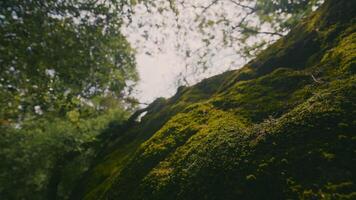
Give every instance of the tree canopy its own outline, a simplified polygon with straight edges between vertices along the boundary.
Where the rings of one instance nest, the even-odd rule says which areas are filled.
[[[1,105],[0,120],[17,120],[27,114],[50,112],[64,114],[72,109],[84,104],[88,105],[88,99],[96,106],[100,105],[94,100],[99,98],[108,97],[115,99],[123,99],[124,89],[137,81],[134,52],[120,31],[122,24],[122,17],[127,11],[127,6],[131,3],[123,1],[104,1],[56,0],[34,1],[28,0],[22,1],[11,0],[0,2],[0,87]]]
[[[129,15],[131,2],[127,1],[67,0],[0,0],[0,161],[0,199],[44,199],[67,198],[75,182],[90,165],[98,135],[110,126],[120,124],[127,119],[134,102],[128,100],[127,95],[138,79],[134,51],[120,30],[123,23],[123,16]]]
[[[164,50],[164,42],[173,42],[173,45],[166,45],[169,47],[174,46],[178,55],[185,61],[186,71],[182,73],[178,85],[183,84],[188,84],[195,82],[194,77],[213,67],[235,68],[244,63],[240,60],[247,60],[256,56],[259,52],[270,44],[288,33],[290,29],[319,6],[324,0],[211,0],[200,0],[194,1],[184,0],[156,1],[142,0],[140,5],[135,7],[134,11],[140,13],[134,16],[132,20],[128,22],[129,26],[128,31],[131,34],[140,34],[134,39],[137,39],[135,46],[145,50],[150,55]],[[174,37],[175,41],[167,40],[168,37]],[[156,29],[160,31],[151,31]],[[163,17],[156,17],[159,15]],[[188,80],[186,83],[184,79]]]

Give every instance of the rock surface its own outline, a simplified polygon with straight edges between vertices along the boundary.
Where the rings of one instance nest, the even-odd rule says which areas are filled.
[[[100,151],[96,162],[83,178],[72,195],[72,199],[117,199],[121,200],[142,199],[148,200],[231,199],[356,199],[356,28],[356,1],[344,0],[329,0],[311,16],[305,19],[286,36],[272,45],[240,70],[232,71],[206,79],[194,86],[181,88],[175,96],[169,99],[158,99],[146,109],[147,113],[140,122],[131,121],[102,138]]]

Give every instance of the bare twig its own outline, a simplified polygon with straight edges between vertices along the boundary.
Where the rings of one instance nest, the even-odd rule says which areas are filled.
[[[204,13],[205,12],[211,7],[219,1],[220,0],[213,0],[208,6],[204,7],[203,8],[203,9],[201,13]]]
[[[321,84],[323,82],[321,81],[317,80],[313,74],[311,74],[311,76],[314,82],[319,83],[317,84]]]
[[[232,27],[232,30],[235,30],[237,28],[242,26],[242,25],[250,15],[251,15],[256,11],[251,11],[245,15],[240,21],[237,25]]]
[[[242,8],[249,9],[254,12],[258,9],[257,8],[246,5],[240,3],[235,1],[236,0],[231,0],[229,1],[236,5]]]
[[[262,31],[255,30],[247,28],[243,28],[242,32],[247,32],[255,34],[260,34],[271,35],[283,37],[284,35],[280,33],[276,32]]]

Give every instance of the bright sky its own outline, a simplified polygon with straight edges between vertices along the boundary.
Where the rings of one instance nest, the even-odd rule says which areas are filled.
[[[163,12],[157,15],[157,10],[147,14],[145,7],[139,5],[136,10],[131,22],[127,27],[122,30],[131,44],[136,50],[137,69],[140,76],[140,80],[136,88],[134,95],[141,103],[149,103],[159,97],[170,97],[175,93],[178,86],[177,81],[177,77],[181,74],[185,75],[190,85],[205,78],[221,73],[227,70],[239,68],[246,62],[236,52],[236,48],[239,44],[234,44],[229,48],[218,48],[209,52],[208,57],[209,68],[205,71],[194,71],[193,65],[200,61],[199,58],[201,52],[193,53],[204,46],[200,33],[196,27],[195,14],[196,10],[181,9],[180,16],[180,24],[187,25],[181,29],[176,28],[176,18],[173,12]],[[226,18],[232,21],[238,19],[243,12],[232,6],[222,1],[217,6],[203,12],[209,19],[217,21],[216,11],[223,13]],[[223,35],[221,26],[216,25],[210,30],[215,39],[210,41],[222,41]],[[204,0],[188,1],[188,3],[206,6],[208,2]],[[192,50],[192,54],[191,59],[184,57],[186,49]],[[184,32],[179,32],[182,30],[188,30],[189,34],[185,36]],[[201,70],[203,67],[197,67]],[[218,46],[222,44],[215,44]],[[186,68],[187,65],[191,67]]]
[[[136,89],[135,97],[139,99],[141,103],[142,102],[147,103],[151,102],[158,97],[167,97],[171,96],[175,93],[176,89],[175,81],[180,72],[184,70],[184,66],[181,65],[180,58],[174,54],[173,50],[170,52],[163,53],[153,56],[149,56],[145,54],[137,54],[137,61],[138,71],[140,76],[140,80]]]
[[[150,56],[144,53],[140,53],[136,55],[137,63],[137,68],[140,78],[140,80],[135,90],[134,96],[142,103],[149,103],[153,101],[159,97],[169,97],[175,94],[178,86],[177,83],[177,78],[180,73],[186,73],[184,61],[180,57],[175,54],[175,50],[173,49],[166,52],[158,53],[154,55]],[[205,78],[224,72],[224,71],[234,69],[231,67],[229,67],[229,62],[232,62],[228,59],[222,59],[221,62],[216,62],[217,67],[213,67],[205,72],[198,75],[194,75],[194,79],[188,76],[189,84],[194,84],[199,81]],[[233,68],[238,68],[242,66],[242,59],[240,64]]]

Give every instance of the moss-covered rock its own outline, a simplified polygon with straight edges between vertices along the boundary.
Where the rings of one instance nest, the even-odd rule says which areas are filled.
[[[329,0],[311,16],[303,21],[287,36],[278,41],[241,69],[225,73],[205,80],[194,86],[180,88],[176,95],[169,99],[160,99],[147,108],[147,113],[140,122],[132,121],[102,136],[100,150],[97,161],[87,173],[73,193],[72,199],[150,199],[154,200],[199,199],[356,199],[356,193],[356,77],[355,73],[356,45],[355,23],[356,2],[347,0]]]

